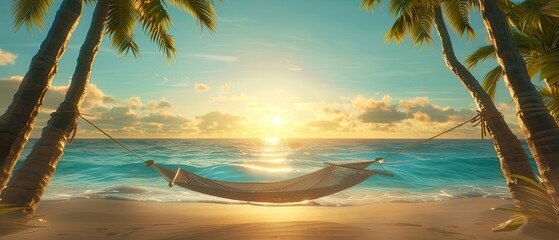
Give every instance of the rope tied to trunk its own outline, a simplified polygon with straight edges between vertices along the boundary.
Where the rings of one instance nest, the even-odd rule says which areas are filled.
[[[473,127],[474,127],[480,126],[481,136],[482,141],[484,138],[490,130],[488,122],[488,119],[492,117],[502,117],[502,115],[499,111],[489,112],[484,109],[480,110],[477,110],[477,115],[470,120],[470,122],[474,124]]]
[[[61,103],[56,111],[51,113],[50,115],[53,116],[57,114],[68,113],[73,113],[77,114],[78,118],[81,114],[79,110],[79,107],[74,103],[69,101],[65,101]],[[67,140],[67,142],[71,144],[74,140],[77,133],[77,126],[78,128],[77,118],[73,121],[71,131],[66,134]]]

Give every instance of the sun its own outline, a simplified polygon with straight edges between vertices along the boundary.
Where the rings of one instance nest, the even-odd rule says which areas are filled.
[[[274,126],[279,127],[281,126],[283,122],[281,118],[278,116],[274,116],[272,119],[272,124],[273,122]]]

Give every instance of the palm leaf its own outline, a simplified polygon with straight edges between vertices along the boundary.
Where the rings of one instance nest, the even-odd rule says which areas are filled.
[[[552,0],[544,3],[539,9],[542,14],[553,17],[559,18],[559,0]]]
[[[493,100],[495,98],[497,86],[497,82],[501,79],[504,74],[501,67],[497,66],[490,71],[486,74],[483,80],[482,87],[488,94]]]
[[[360,4],[360,8],[366,11],[371,11],[369,12],[374,13],[375,7],[375,5],[379,5],[377,6],[382,7],[382,1],[380,0],[362,0]]]
[[[415,1],[405,0],[391,0],[389,8],[391,13],[395,16],[398,16],[405,13],[408,13],[408,11],[413,5]]]
[[[495,59],[496,55],[495,56],[495,51],[493,45],[487,45],[481,47],[471,54],[466,58],[465,63],[467,64],[467,68],[472,69],[470,68],[475,68],[476,66],[479,62],[487,60],[489,58]]]
[[[525,216],[519,215],[514,215],[511,219],[505,222],[500,224],[492,229],[494,232],[513,231],[517,229],[524,224],[527,220]]]
[[[398,44],[403,41],[410,30],[410,26],[412,25],[412,17],[407,14],[403,14],[398,17],[390,29],[385,35],[385,42],[389,42],[393,40]]]
[[[494,208],[491,210],[495,210],[509,212],[516,214],[525,216],[529,218],[537,219],[540,221],[542,221],[548,223],[555,223],[553,219],[548,217],[549,216],[541,215],[528,211],[523,210],[514,208]]]
[[[414,39],[414,45],[420,45],[420,48],[424,42],[427,42],[430,46],[433,40],[431,36],[434,20],[434,16],[432,8],[433,7],[427,6],[425,7],[421,7],[415,8],[413,14],[416,18],[415,23],[412,28],[410,33],[412,38]]]
[[[207,0],[166,0],[171,4],[175,6],[180,8],[188,13],[195,18],[195,19],[200,25],[203,29],[205,27],[214,32],[216,28],[215,21],[216,23],[216,15],[215,10],[213,6],[213,1]]]
[[[138,12],[138,19],[142,25],[144,32],[149,36],[151,41],[154,42],[167,58],[169,60],[174,57],[176,50],[172,36],[167,33],[172,23],[171,19],[164,7],[164,4],[159,0],[152,0],[150,1],[136,1],[136,8]]]
[[[45,20],[48,13],[53,4],[54,0],[14,0],[12,4],[12,12],[14,19],[14,27],[17,31],[24,23],[26,25],[26,29],[28,30],[32,29],[34,25],[40,30],[43,30],[45,26]]]
[[[542,95],[544,103],[550,111],[555,120],[555,121],[559,123],[559,91],[556,86],[551,86],[553,87],[543,88],[539,87],[540,94]]]
[[[136,12],[134,9],[134,4],[133,0],[120,0],[116,1],[111,1],[109,11],[107,15],[106,30],[111,37],[111,45],[119,52],[117,53],[127,55],[130,51],[136,58],[140,55],[138,47],[134,40],[136,38],[132,32],[136,25]]]
[[[467,0],[454,0],[452,1],[444,1],[444,11],[446,16],[450,23],[451,28],[457,33],[461,36],[466,32],[468,38],[473,37],[477,37],[476,33],[470,25],[470,15],[471,1]]]

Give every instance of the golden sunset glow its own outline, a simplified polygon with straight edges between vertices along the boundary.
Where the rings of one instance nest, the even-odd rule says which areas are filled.
[[[272,124],[273,122],[274,126],[279,127],[282,125],[283,121],[279,116],[274,116],[272,119]]]
[[[263,141],[265,143],[265,147],[268,146],[275,146],[279,145],[280,141],[281,143],[281,138],[277,137],[271,137],[267,138],[264,138]]]

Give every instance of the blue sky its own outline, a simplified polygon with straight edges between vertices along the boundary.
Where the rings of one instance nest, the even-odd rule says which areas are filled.
[[[139,28],[135,33],[141,49],[141,58],[117,55],[110,45],[110,38],[106,37],[95,61],[87,97],[81,111],[94,115],[92,119],[119,137],[260,137],[279,134],[290,137],[422,138],[454,125],[474,115],[475,107],[470,96],[459,82],[445,66],[437,37],[431,46],[415,47],[407,41],[401,44],[385,42],[384,35],[394,21],[386,7],[372,14],[359,9],[359,0],[345,1],[296,0],[276,1],[235,0],[216,4],[218,19],[216,33],[204,32],[189,15],[170,8],[174,25],[172,31],[177,47],[176,58],[169,63]],[[28,32],[23,28],[16,32],[12,25],[10,4],[0,5],[0,29],[3,33],[0,39],[0,83],[3,90],[0,105],[3,110],[8,105],[20,79],[27,71],[31,57],[35,54],[47,31],[61,1],[55,1],[45,30]],[[63,56],[36,128],[39,129],[61,100],[74,68],[78,52],[88,27],[93,7],[87,6]],[[487,44],[487,36],[479,15],[474,13],[471,20],[480,38],[469,41],[454,38],[454,44],[460,60],[479,46]],[[496,101],[503,112],[509,115],[511,127],[517,129],[508,94],[502,85]],[[467,127],[448,136],[454,138],[477,137],[479,130]],[[96,137],[101,135],[84,125],[77,137]],[[480,79],[486,71],[497,63],[491,62],[476,69],[474,73]],[[281,124],[272,124],[273,117],[283,119]]]

